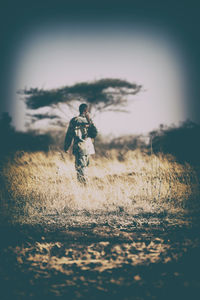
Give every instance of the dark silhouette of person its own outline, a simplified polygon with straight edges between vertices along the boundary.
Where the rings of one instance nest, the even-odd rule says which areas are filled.
[[[73,154],[75,157],[75,168],[77,172],[77,178],[80,183],[86,184],[88,180],[87,177],[87,169],[89,162],[90,155],[95,154],[95,151],[93,143],[92,138],[95,138],[97,134],[97,130],[95,125],[90,117],[87,104],[84,103],[79,106],[79,112],[80,112],[79,116],[72,118],[70,121],[67,131],[64,144],[64,151],[67,152],[71,145],[73,140]]]

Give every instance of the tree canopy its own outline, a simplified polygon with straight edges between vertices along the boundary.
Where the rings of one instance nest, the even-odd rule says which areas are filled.
[[[122,111],[122,109],[127,103],[127,97],[130,95],[135,95],[140,91],[142,86],[135,83],[131,83],[125,80],[117,79],[107,78],[105,79],[98,80],[91,82],[82,82],[75,84],[71,86],[65,86],[60,88],[48,90],[41,89],[35,88],[25,89],[18,92],[24,96],[25,96],[25,103],[27,108],[35,111],[41,108],[48,107],[59,107],[60,104],[65,104],[70,107],[72,107],[74,101],[84,102],[88,104],[98,112],[110,110],[115,111]],[[48,118],[52,120],[56,118],[56,116],[43,113],[35,113],[32,117],[32,121],[40,120],[46,118]]]

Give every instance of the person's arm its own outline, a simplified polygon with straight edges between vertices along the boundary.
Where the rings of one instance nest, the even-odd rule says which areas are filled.
[[[85,113],[85,118],[86,116],[87,122],[90,124],[88,125],[93,124],[93,122],[91,118],[90,117],[89,113],[87,113],[89,112]]]
[[[85,115],[86,118],[88,123],[87,128],[88,126],[87,135],[88,137],[92,138],[92,139],[96,137],[98,133],[98,131],[91,118],[90,117],[89,113],[87,112]]]
[[[64,147],[64,151],[67,152],[71,145],[73,137],[74,132],[72,123],[71,120],[65,137]]]

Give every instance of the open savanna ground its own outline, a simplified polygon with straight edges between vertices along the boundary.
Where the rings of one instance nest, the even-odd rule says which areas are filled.
[[[19,152],[12,159],[8,159],[4,164],[2,168],[2,175],[3,187],[1,197],[2,206],[12,217],[12,222],[27,223],[31,223],[43,220],[49,221],[48,214],[67,214],[75,211],[80,212],[84,210],[90,213],[94,212],[105,213],[118,212],[136,215],[139,213],[185,214],[188,210],[198,204],[199,190],[199,181],[196,171],[188,164],[180,164],[175,161],[172,156],[154,155],[148,155],[139,151],[128,151],[123,153],[115,150],[106,151],[105,157],[92,157],[88,171],[89,182],[87,186],[81,186],[77,181],[74,166],[74,157],[60,152],[51,152],[45,153],[41,152],[31,153]]]
[[[187,163],[181,165],[170,155],[149,155],[140,151],[125,151],[108,150],[104,156],[97,155],[92,157],[88,171],[88,186],[82,186],[77,181],[74,166],[74,159],[71,155],[56,151],[30,153],[26,152],[18,152],[11,157],[7,157],[1,164],[1,222],[2,244],[0,273],[3,285],[2,292],[6,299],[26,299],[30,297],[54,299],[58,296],[69,299],[189,299],[194,299],[195,293],[200,291],[200,279],[198,275],[200,263],[199,258],[200,241],[198,232],[199,228],[199,185],[198,170]]]

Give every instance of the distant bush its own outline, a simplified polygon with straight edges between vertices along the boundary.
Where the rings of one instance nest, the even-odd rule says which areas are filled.
[[[161,126],[160,131],[156,131],[152,133],[152,145],[154,153],[163,152],[161,153],[166,153],[174,155],[179,162],[183,162],[185,161],[194,164],[200,164],[200,125],[194,123],[189,121],[183,123],[180,127],[175,127],[163,129]]]
[[[52,137],[48,134],[37,134],[39,133],[33,131],[23,132],[17,132],[11,124],[12,119],[11,118],[7,112],[6,112],[4,113],[3,113],[0,119],[0,138],[1,142],[0,153],[2,155],[15,152],[19,150],[30,151],[40,151],[38,150],[47,151],[49,148],[49,146],[52,142]]]

